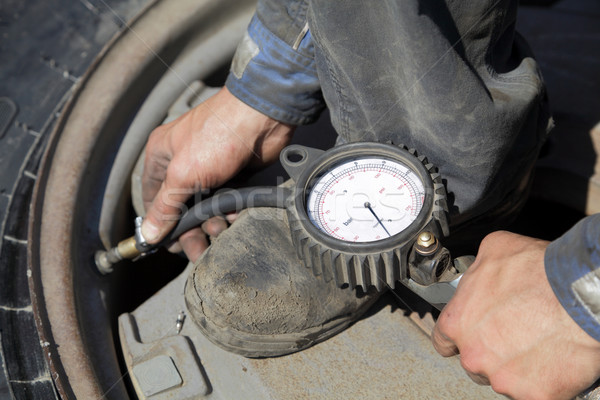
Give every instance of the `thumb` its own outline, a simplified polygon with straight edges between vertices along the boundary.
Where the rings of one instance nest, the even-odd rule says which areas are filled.
[[[185,184],[181,180],[173,178],[167,170],[167,177],[162,183],[159,189],[147,210],[141,229],[142,234],[147,242],[151,244],[155,244],[161,241],[175,226],[181,217],[187,210],[185,203],[196,191],[193,187]]]

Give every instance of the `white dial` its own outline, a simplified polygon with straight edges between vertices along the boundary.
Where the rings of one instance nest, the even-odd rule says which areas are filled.
[[[353,159],[339,163],[315,180],[307,199],[307,211],[312,223],[328,235],[338,239],[350,242],[371,242],[388,238],[402,232],[416,220],[423,206],[424,194],[424,185],[420,178],[407,166],[394,160],[371,157]]]

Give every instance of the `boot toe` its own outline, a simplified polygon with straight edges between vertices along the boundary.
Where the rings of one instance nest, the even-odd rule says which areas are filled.
[[[250,357],[276,356],[300,350],[338,333],[359,317],[377,297],[376,293],[362,296],[353,290],[337,288],[333,281],[326,282],[320,277],[315,277],[297,257],[290,236],[284,210],[269,208],[257,208],[243,212],[235,223],[215,240],[199,260],[188,280],[185,293],[186,303],[193,319],[205,335],[214,343],[230,351]]]

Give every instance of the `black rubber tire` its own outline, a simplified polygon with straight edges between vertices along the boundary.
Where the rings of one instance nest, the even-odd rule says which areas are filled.
[[[1,0],[0,5],[0,93],[0,199],[0,342],[0,399],[54,399],[59,398],[43,354],[45,344],[40,342],[33,315],[28,283],[27,245],[29,206],[39,166],[48,138],[63,107],[78,81],[98,54],[113,35],[125,27],[125,23],[141,10],[151,0],[83,0],[76,2],[68,0],[34,0],[25,2],[14,0]]]

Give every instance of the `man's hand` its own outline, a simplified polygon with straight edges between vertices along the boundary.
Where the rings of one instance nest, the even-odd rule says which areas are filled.
[[[495,391],[515,399],[571,399],[591,385],[600,375],[600,343],[593,339],[574,322],[559,303],[547,280],[544,267],[544,253],[548,243],[543,241],[505,232],[496,232],[485,238],[480,247],[476,260],[462,278],[455,295],[443,310],[433,331],[433,345],[442,356],[460,355],[461,365],[475,382],[482,384],[490,384]]]
[[[225,87],[224,88],[211,98],[174,121],[157,128],[152,132],[147,143],[142,185],[142,194],[147,212],[142,227],[142,234],[149,243],[158,243],[175,225],[181,214],[183,204],[195,193],[203,189],[217,188],[233,177],[249,163],[264,164],[274,161],[291,138],[294,128],[265,116],[234,97]],[[180,237],[179,243],[190,260],[195,261],[208,246],[205,234],[200,228],[188,232]],[[226,227],[225,220],[212,219],[203,225],[208,234],[216,235]]]

